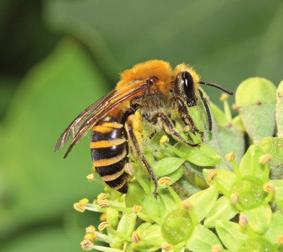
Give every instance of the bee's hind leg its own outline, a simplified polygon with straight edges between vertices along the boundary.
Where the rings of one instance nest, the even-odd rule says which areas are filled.
[[[133,148],[137,156],[145,167],[146,168],[154,183],[154,196],[157,197],[157,193],[158,183],[157,178],[152,168],[146,159],[142,150],[141,149],[137,139],[134,133],[133,126],[132,128],[131,121],[130,123],[129,120],[125,123],[125,127],[128,138],[128,140],[130,140],[133,146]]]
[[[199,146],[199,144],[193,144],[186,141],[175,129],[173,124],[169,118],[168,116],[161,112],[158,112],[158,113],[154,115],[152,121],[155,122],[160,123],[161,126],[165,132],[167,134],[171,137],[178,142],[182,143],[188,146],[193,147]]]

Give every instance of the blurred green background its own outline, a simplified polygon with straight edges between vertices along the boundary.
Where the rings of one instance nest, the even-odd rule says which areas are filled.
[[[268,78],[277,84],[283,74],[283,2],[279,0],[178,0],[174,1],[162,0],[148,1],[126,0],[0,0],[0,213],[0,252],[25,251],[80,251],[79,243],[83,235],[85,225],[97,223],[97,216],[88,213],[80,214],[73,210],[72,203],[86,196],[93,200],[102,187],[99,182],[89,184],[85,178],[91,167],[87,137],[80,143],[67,160],[62,159],[63,153],[53,153],[53,147],[57,137],[75,115],[79,113],[82,109],[112,88],[119,77],[118,72],[146,59],[159,58],[169,61],[173,65],[183,62],[192,64],[206,80],[219,83],[233,90],[245,78],[257,75]],[[215,90],[207,89],[213,100],[217,101],[219,93]]]

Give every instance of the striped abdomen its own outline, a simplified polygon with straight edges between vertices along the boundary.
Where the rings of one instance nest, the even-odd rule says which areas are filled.
[[[104,182],[114,189],[123,193],[127,192],[127,179],[128,175],[125,171],[125,166],[128,160],[127,155],[127,144],[124,131],[124,128],[122,124],[115,122],[104,121],[93,127],[92,140],[90,146],[91,150],[91,154],[94,168],[102,178]]]

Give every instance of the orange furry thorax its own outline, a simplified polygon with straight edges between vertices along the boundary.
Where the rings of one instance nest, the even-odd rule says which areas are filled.
[[[137,64],[131,68],[124,71],[120,74],[121,79],[116,86],[116,90],[126,87],[132,83],[138,81],[145,80],[154,76],[158,78],[158,80],[156,84],[156,88],[160,90],[164,95],[168,95],[168,93],[172,85],[173,81],[175,77],[178,72],[186,70],[190,72],[194,79],[195,85],[198,85],[200,78],[198,74],[194,71],[192,67],[188,66],[189,65],[181,64],[177,65],[175,69],[173,69],[168,62],[161,60],[150,60],[145,62]]]

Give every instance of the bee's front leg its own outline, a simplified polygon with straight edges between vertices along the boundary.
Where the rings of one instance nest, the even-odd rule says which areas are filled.
[[[173,101],[176,105],[178,109],[180,115],[185,125],[188,125],[191,129],[191,130],[194,134],[195,132],[200,134],[203,139],[203,137],[204,133],[195,127],[194,121],[193,121],[192,117],[188,114],[187,107],[185,104],[185,103],[182,98],[178,96],[175,96],[171,99],[173,99]]]
[[[168,116],[161,112],[157,112],[152,118],[151,121],[155,123],[159,123],[160,125],[167,135],[168,135],[178,142],[182,143],[188,146],[193,147],[199,146],[199,144],[194,144],[190,143],[183,138],[175,129],[174,125],[173,124]]]
[[[137,157],[141,162],[147,170],[152,179],[154,183],[154,196],[157,197],[158,180],[152,168],[146,159],[144,154],[136,137],[132,125],[130,118],[129,116],[129,118],[125,124],[125,129],[127,134],[128,140],[128,141],[130,140],[132,144],[134,151],[135,152]]]
[[[208,103],[207,98],[205,98],[203,92],[199,89],[200,96],[205,108],[207,114],[208,120],[209,131],[212,131],[212,118]]]

